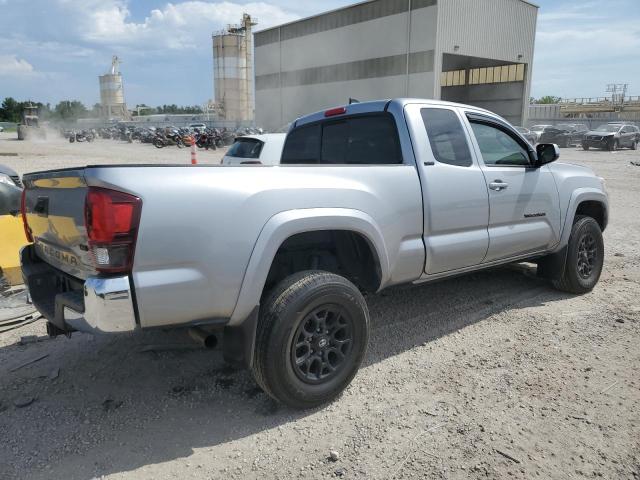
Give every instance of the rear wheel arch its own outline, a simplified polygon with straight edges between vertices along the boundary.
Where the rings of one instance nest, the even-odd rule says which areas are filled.
[[[359,210],[339,208],[318,208],[314,209],[292,210],[281,212],[270,218],[263,227],[255,244],[245,272],[235,309],[231,318],[231,324],[241,323],[258,303],[261,297],[274,260],[281,246],[291,237],[308,232],[331,231],[351,231],[363,237],[376,255],[380,272],[380,285],[384,285],[389,276],[389,260],[382,232],[371,216]]]
[[[281,243],[272,260],[262,293],[262,297],[272,288],[286,277],[304,270],[322,270],[339,275],[349,280],[363,291],[370,292],[375,292],[380,288],[382,279],[382,269],[379,255],[371,240],[361,233],[353,230],[344,230],[328,229],[301,232],[291,235]]]

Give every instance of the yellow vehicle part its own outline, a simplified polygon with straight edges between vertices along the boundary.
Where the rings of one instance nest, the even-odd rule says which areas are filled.
[[[20,267],[19,254],[19,250],[28,243],[26,239],[22,221],[20,217],[14,217],[10,215],[0,216],[0,271],[2,275],[10,285],[18,285],[23,283]]]

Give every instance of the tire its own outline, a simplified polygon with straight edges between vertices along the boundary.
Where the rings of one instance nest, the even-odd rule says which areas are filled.
[[[76,140],[75,136],[70,136],[69,138],[69,142],[72,143],[74,143]]]
[[[369,314],[364,298],[356,286],[343,277],[325,271],[303,271],[290,276],[277,285],[270,293],[261,307],[257,330],[254,360],[252,369],[255,380],[266,393],[277,401],[297,409],[313,408],[335,399],[349,384],[356,374],[366,351],[369,333]],[[318,333],[320,327],[325,328],[324,332]],[[303,360],[297,366],[297,360]]]
[[[575,294],[582,294],[590,292],[597,284],[602,271],[604,259],[604,245],[600,226],[593,217],[581,216],[576,216],[569,239],[566,262],[562,277],[553,281],[554,288],[562,291]]]
[[[164,143],[162,140],[158,139],[154,139],[153,144],[156,148],[160,148],[159,149],[164,147]]]
[[[583,150],[588,151],[590,147],[589,146],[588,144],[583,143],[582,146]]]
[[[619,144],[618,140],[614,140],[616,141],[610,141],[608,144],[608,150],[610,151],[614,151],[618,150],[619,146]]]
[[[630,148],[632,150],[637,150],[637,142],[638,141],[634,140],[631,145]]]

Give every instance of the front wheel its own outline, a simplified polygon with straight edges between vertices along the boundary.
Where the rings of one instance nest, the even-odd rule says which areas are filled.
[[[631,145],[630,148],[632,150],[637,150],[638,142],[635,140],[634,140]]]
[[[160,148],[159,149],[164,147],[164,142],[160,139],[155,139],[153,140],[153,144],[156,148]]]
[[[619,149],[619,144],[618,140],[614,140],[616,141],[610,141],[608,145],[608,150],[611,151],[615,151]]]
[[[261,307],[256,339],[253,373],[255,380],[269,396],[291,407],[302,409],[315,407],[333,400],[347,387],[354,377],[363,359],[367,347],[369,331],[369,314],[364,298],[356,286],[343,277],[323,271],[305,271],[290,276],[275,287]]]
[[[604,260],[604,246],[601,229],[594,218],[583,216],[577,216],[572,228],[568,244],[567,257],[563,274],[560,278],[553,281],[554,287],[562,291],[575,294],[583,294],[591,291],[598,282],[602,271]]]
[[[590,147],[589,146],[588,144],[584,143],[582,145],[583,150],[588,151]]]

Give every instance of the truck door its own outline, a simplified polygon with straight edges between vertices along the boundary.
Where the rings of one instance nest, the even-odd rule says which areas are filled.
[[[424,241],[426,248],[425,274],[436,274],[477,265],[483,261],[488,247],[488,225],[489,213],[488,194],[483,175],[470,147],[468,134],[463,127],[462,119],[457,110],[439,105],[409,104],[405,108],[422,186],[424,213]]]
[[[468,120],[474,135],[474,147],[481,160],[481,167],[486,180],[489,194],[490,213],[489,220],[489,247],[484,263],[547,250],[556,245],[560,237],[560,205],[558,192],[553,175],[547,165],[536,169],[530,163],[529,148],[525,141],[507,124],[488,116],[468,114]]]

